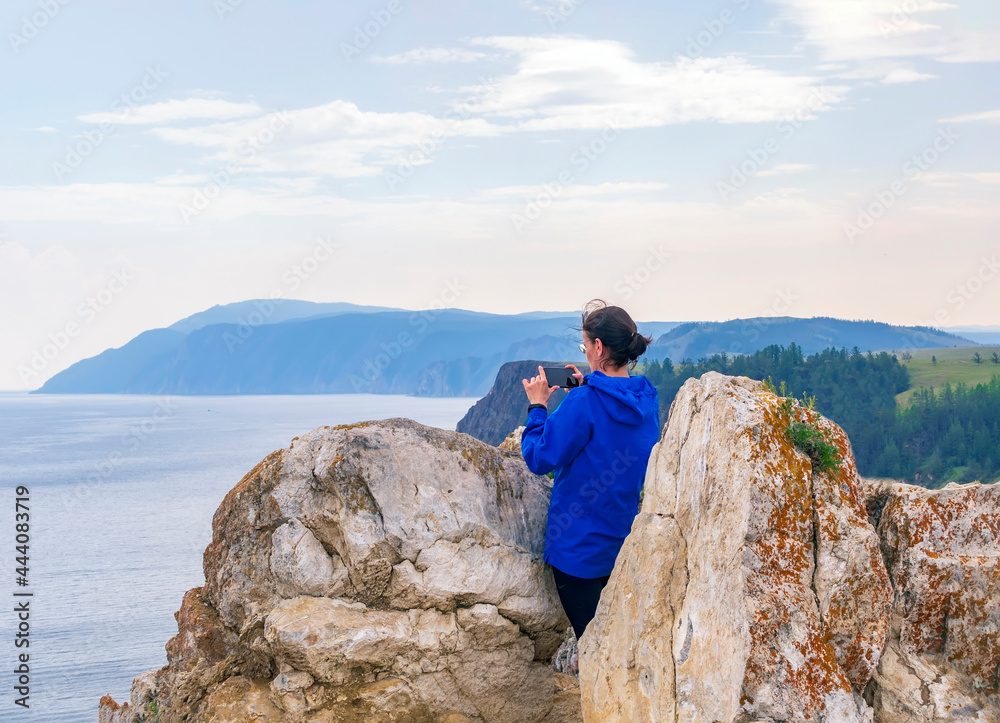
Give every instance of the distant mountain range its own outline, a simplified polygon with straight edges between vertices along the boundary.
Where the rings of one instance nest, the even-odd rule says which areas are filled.
[[[186,333],[214,324],[245,324],[256,326],[263,324],[272,324],[290,320],[335,315],[345,313],[367,313],[387,311],[406,311],[400,308],[357,305],[343,302],[318,303],[299,300],[281,299],[277,300],[254,300],[214,306],[204,311],[196,313],[171,325],[169,329]]]
[[[857,347],[862,351],[895,350],[965,346],[976,345],[974,341],[933,328],[896,326],[874,321],[850,321],[824,317],[805,319],[790,317],[764,317],[721,322],[681,323],[654,342],[646,354],[661,361],[668,356],[675,364],[689,358],[693,361],[719,353],[738,354],[751,353],[773,344],[786,345],[793,342],[799,345],[807,356],[831,347],[851,349]]]
[[[1000,345],[1000,326],[963,326],[959,327],[948,327],[943,330],[950,333],[956,334],[982,345]]]
[[[77,363],[49,379],[36,393],[116,393],[202,395],[351,393],[392,393],[425,396],[483,396],[491,387],[503,363],[527,359],[564,359],[576,362],[585,361],[578,349],[580,312],[532,312],[514,315],[499,315],[455,309],[417,311],[339,303],[322,304],[290,300],[254,300],[210,308],[165,328],[146,331],[123,346]],[[970,340],[932,329],[830,319],[797,319],[787,318],[704,323],[637,322],[640,332],[655,338],[645,358],[696,359],[716,352],[747,353],[771,344],[798,343],[806,354],[832,346],[871,350],[975,345]]]

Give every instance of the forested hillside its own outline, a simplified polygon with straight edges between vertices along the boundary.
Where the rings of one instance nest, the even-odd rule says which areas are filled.
[[[673,399],[683,382],[711,370],[763,380],[770,378],[776,385],[784,380],[790,395],[816,397],[816,409],[842,426],[850,436],[861,475],[876,477],[895,477],[933,488],[954,481],[995,481],[1000,475],[1000,377],[994,377],[990,384],[946,386],[940,390],[916,390],[906,408],[897,407],[896,395],[907,390],[911,382],[907,370],[893,354],[830,349],[805,357],[800,347],[791,343],[788,347],[773,345],[752,354],[732,357],[722,354],[674,366],[669,358],[662,363],[650,362],[641,371],[658,387],[663,422]]]

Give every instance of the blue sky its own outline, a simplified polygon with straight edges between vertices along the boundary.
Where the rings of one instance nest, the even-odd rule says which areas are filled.
[[[62,367],[214,304],[278,294],[303,299],[426,308],[446,297],[459,307],[499,313],[544,309],[574,310],[594,296],[622,305],[638,319],[701,320],[781,314],[834,316],[942,326],[1000,324],[997,270],[1000,173],[1000,10],[995,3],[927,0],[723,0],[697,3],[530,0],[486,3],[397,0],[350,3],[179,0],[170,4],[16,0],[0,12],[0,144],[0,296],[3,306],[0,388],[33,387]],[[70,323],[76,332],[40,377],[24,385],[15,370]],[[294,288],[282,278],[305,263]]]

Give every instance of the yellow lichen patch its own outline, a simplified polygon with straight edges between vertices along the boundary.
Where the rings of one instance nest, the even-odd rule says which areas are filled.
[[[375,424],[374,419],[369,421],[364,421],[348,424],[343,424],[325,427],[326,429],[343,430],[348,430],[362,428],[371,426]]]
[[[484,480],[491,481],[495,485],[496,501],[498,511],[503,508],[503,495],[507,495],[509,499],[514,497],[514,492],[511,488],[504,473],[503,455],[493,447],[484,444],[464,443],[461,449],[461,456],[475,467]]]
[[[486,447],[485,445],[475,446],[468,445],[462,448],[461,452],[461,456],[472,464],[483,477],[489,476],[498,477],[503,471],[503,464],[501,455],[497,453],[495,449]]]

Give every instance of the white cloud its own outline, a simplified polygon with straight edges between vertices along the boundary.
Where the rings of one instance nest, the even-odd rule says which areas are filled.
[[[851,80],[859,80],[868,81],[862,85],[872,86],[877,83],[883,85],[908,83],[939,78],[936,74],[922,73],[916,70],[912,63],[895,59],[872,59],[852,65],[840,64],[822,64],[816,68],[830,71],[830,77]]]
[[[1000,30],[971,30],[956,32],[941,44],[937,59],[942,62],[959,63],[1000,62]]]
[[[692,59],[680,56],[672,62],[639,62],[625,43],[565,37],[495,37],[475,39],[473,43],[519,54],[518,71],[498,81],[490,97],[481,101],[475,110],[488,116],[512,119],[520,130],[596,129],[613,124],[626,128],[650,127],[699,121],[715,121],[729,123],[774,121],[791,118],[804,107],[811,106],[807,118],[840,102],[848,90],[845,86],[821,87],[816,77],[795,76],[754,66],[738,56]]]
[[[783,175],[802,172],[813,169],[815,164],[798,164],[786,163],[776,165],[775,168],[758,171],[756,176],[764,176]]]
[[[530,234],[557,231],[560,237],[571,238],[580,230],[598,246],[611,237],[628,237],[630,233],[657,238],[666,229],[679,238],[696,237],[699,243],[726,247],[761,241],[767,245],[802,244],[807,236],[775,234],[772,225],[793,226],[839,221],[838,211],[832,204],[783,189],[766,194],[747,195],[742,204],[671,200],[666,183],[624,183],[572,184],[545,211],[536,226],[519,236],[509,218],[543,190],[538,186],[516,186],[485,189],[464,199],[402,196],[373,200],[345,199],[321,190],[310,193],[276,184],[228,187],[198,219],[198,223],[252,217],[300,218],[308,215],[348,219],[359,238],[375,232],[393,234],[398,238],[448,238],[456,233],[505,241],[528,241]],[[97,183],[13,188],[0,186],[0,221],[139,223],[185,227],[178,208],[200,184],[188,186],[161,186],[154,184]],[[744,235],[731,233],[752,221],[753,230]]]
[[[418,48],[402,53],[384,57],[380,56],[371,58],[373,62],[396,65],[407,64],[440,63],[465,63],[474,62],[490,57],[486,54],[479,52],[463,49],[437,47],[435,48]]]
[[[917,180],[932,186],[961,186],[966,180],[981,184],[1000,184],[1000,172],[926,172],[920,174]]]
[[[42,126],[32,129],[32,130],[40,132],[47,132],[49,133],[54,132],[58,130],[50,126]]]
[[[923,80],[935,79],[939,77],[935,75],[920,73],[912,69],[897,69],[890,72],[883,77],[881,81],[884,84],[898,84],[915,82]]]
[[[957,27],[960,20],[971,24],[977,21],[968,13],[963,17],[955,17],[960,4],[924,0],[902,3],[897,0],[838,0],[834,2],[818,2],[814,0],[768,0],[771,4],[779,6],[781,19],[800,27],[804,43],[819,48],[825,61],[865,61],[880,58],[925,56],[948,62],[984,62],[1000,60],[1000,32],[993,30],[981,30],[972,25],[968,28]],[[930,22],[930,18],[942,21],[942,25]]]
[[[129,107],[119,111],[93,113],[79,116],[78,120],[88,123],[98,124],[104,122],[126,125],[145,125],[167,123],[185,120],[226,120],[258,115],[264,112],[256,102],[235,103],[219,99],[190,98],[182,100],[174,99],[145,105]]]
[[[255,103],[199,97],[148,104],[120,112],[83,115],[80,121],[153,125],[149,132],[166,142],[208,151],[199,161],[207,173],[236,161],[242,172],[305,175],[341,179],[376,176],[403,165],[415,167],[433,162],[436,153],[449,138],[494,136],[522,131],[647,127],[698,121],[734,123],[813,118],[840,102],[848,90],[846,86],[821,86],[814,77],[788,75],[758,67],[739,57],[689,59],[681,57],[669,62],[639,62],[625,43],[565,37],[480,38],[472,43],[502,51],[515,62],[514,73],[478,87],[460,89],[466,96],[441,117],[421,112],[372,112],[340,99],[319,106],[269,113]],[[488,57],[483,51],[441,48],[420,48],[392,57],[392,63]],[[152,185],[183,185],[188,179],[164,177]]]
[[[285,111],[255,118],[191,127],[159,127],[151,130],[158,138],[177,144],[216,149],[216,153],[208,159],[210,164],[240,163],[243,167],[259,171],[283,173],[304,173],[336,178],[350,178],[376,175],[410,157],[413,166],[430,162],[436,149],[449,138],[457,136],[486,136],[499,134],[500,129],[483,120],[455,115],[441,118],[418,112],[384,113],[361,111],[355,104],[338,100],[321,106]]]
[[[983,122],[1000,123],[1000,109],[989,111],[961,115],[955,117],[941,120],[940,122],[945,123]]]
[[[0,187],[0,221],[90,221],[108,223],[166,223],[179,221],[179,204],[190,200],[190,191],[174,187],[162,187],[154,184],[132,183],[94,183],[90,184],[70,184],[59,186],[40,186]]]

